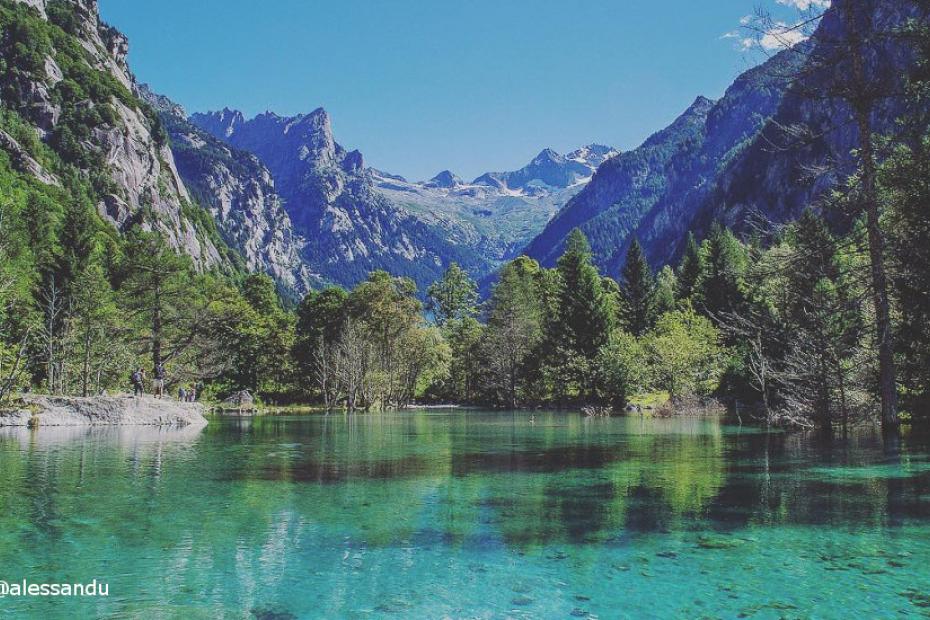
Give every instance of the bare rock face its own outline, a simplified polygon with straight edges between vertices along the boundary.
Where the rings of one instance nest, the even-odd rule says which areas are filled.
[[[307,242],[294,231],[291,220],[278,194],[271,174],[255,155],[235,148],[188,122],[183,108],[166,97],[155,93],[145,84],[137,86],[137,95],[157,111],[170,139],[172,152],[181,177],[193,196],[211,213],[225,242],[241,254],[249,271],[266,273],[274,278],[280,287],[296,298],[302,297],[319,278],[312,273],[301,257]]]
[[[189,426],[203,426],[207,424],[203,406],[198,403],[185,403],[145,396],[138,398],[126,396],[103,397],[28,396],[24,399],[29,408],[11,412],[0,412],[0,426],[27,426],[35,428],[46,426],[97,426],[126,425],[182,427]]]
[[[286,118],[268,111],[246,121],[238,111],[226,109],[218,112],[193,114],[189,119],[193,125],[236,149],[255,154],[270,173],[295,230],[306,242],[301,251],[303,262],[322,278],[347,286],[355,285],[375,269],[385,269],[395,274],[413,278],[422,288],[440,276],[449,263],[454,261],[473,273],[483,273],[490,267],[485,259],[432,223],[421,219],[375,190],[371,172],[365,167],[363,155],[357,151],[348,151],[335,141],[329,115],[321,108],[309,113]]]

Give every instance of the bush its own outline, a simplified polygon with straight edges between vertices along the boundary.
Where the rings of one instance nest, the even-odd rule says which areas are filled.
[[[654,330],[644,338],[644,342],[657,388],[667,390],[674,399],[691,394],[706,395],[716,390],[724,367],[724,352],[720,345],[719,332],[707,318],[697,314],[691,306],[661,315]]]

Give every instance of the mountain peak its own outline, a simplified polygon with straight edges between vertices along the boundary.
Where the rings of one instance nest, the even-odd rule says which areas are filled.
[[[540,152],[534,159],[532,163],[536,165],[542,165],[548,162],[560,163],[560,162],[564,161],[564,157],[552,149],[548,147]]]
[[[574,161],[585,164],[595,169],[606,160],[619,154],[620,152],[612,147],[601,144],[593,143],[584,146],[576,150],[569,153],[565,156],[566,160]]]
[[[448,170],[443,170],[433,177],[426,185],[430,187],[447,188],[452,188],[462,184],[462,179],[450,171]]]
[[[239,111],[225,107],[220,111],[210,111],[203,113],[193,113],[188,119],[190,122],[218,138],[227,138],[231,137],[238,127],[242,125],[245,121],[243,114]]]
[[[715,103],[714,101],[702,95],[696,98],[692,104],[688,108],[687,112],[698,111],[706,111],[710,109]]]
[[[183,120],[187,120],[187,115],[183,107],[165,96],[157,93],[146,83],[138,83],[135,88],[135,94],[141,99],[153,107],[158,112],[165,113]]]

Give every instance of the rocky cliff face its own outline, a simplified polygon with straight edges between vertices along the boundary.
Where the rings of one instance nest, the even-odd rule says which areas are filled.
[[[96,0],[2,0],[4,18],[25,40],[2,52],[9,64],[0,79],[4,106],[16,111],[67,164],[79,168],[94,181],[100,216],[120,230],[137,223],[144,229],[161,231],[171,245],[190,256],[201,269],[222,264],[220,248],[184,214],[191,207],[189,195],[176,170],[173,157],[156,118],[132,94],[134,79],[126,64],[127,42],[123,35],[100,21]],[[53,177],[35,174],[40,181],[47,182]]]
[[[180,175],[193,197],[211,213],[225,242],[242,256],[249,271],[269,273],[288,296],[300,298],[315,284],[319,284],[319,277],[313,274],[305,262],[306,240],[295,233],[290,219],[276,190],[272,175],[256,156],[233,147],[188,122],[184,109],[166,97],[155,94],[145,84],[137,88],[140,97],[156,110],[170,138],[171,148]]]
[[[192,115],[190,121],[204,131],[234,147],[255,154],[269,170],[296,231],[306,239],[303,257],[312,270],[327,279],[350,286],[365,278],[371,270],[382,269],[414,278],[422,288],[438,276],[453,260],[475,273],[488,270],[486,261],[437,227],[416,217],[376,191],[371,174],[358,151],[347,151],[334,140],[329,115],[320,108],[309,114],[286,118],[267,112],[247,121],[239,112],[228,110]]]

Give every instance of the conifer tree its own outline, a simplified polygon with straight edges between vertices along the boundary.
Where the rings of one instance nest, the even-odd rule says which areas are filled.
[[[503,267],[488,304],[487,325],[481,347],[481,352],[484,380],[486,389],[494,400],[509,407],[517,407],[525,395],[527,361],[543,339],[544,309],[537,278],[541,270],[537,262],[522,256]]]
[[[655,279],[638,240],[634,239],[629,247],[621,276],[621,320],[623,327],[632,334],[638,337],[643,335],[650,328],[654,321],[655,301]]]
[[[581,230],[576,228],[570,234],[567,240],[565,252],[559,260],[557,268],[560,278],[558,302],[560,341],[563,346],[578,354],[592,359],[606,339],[612,325],[610,301],[602,283],[601,278],[593,262],[589,243]]]
[[[193,276],[188,260],[170,249],[158,234],[134,229],[128,235],[124,268],[125,279],[121,287],[125,304],[132,316],[143,324],[142,342],[150,357],[153,368],[173,357],[189,344],[197,318],[195,301],[198,291],[189,279]]]
[[[718,317],[724,313],[737,311],[744,302],[743,278],[747,265],[747,258],[743,247],[733,233],[716,223],[702,248],[701,273],[698,283],[698,296],[699,306],[712,317]]]

